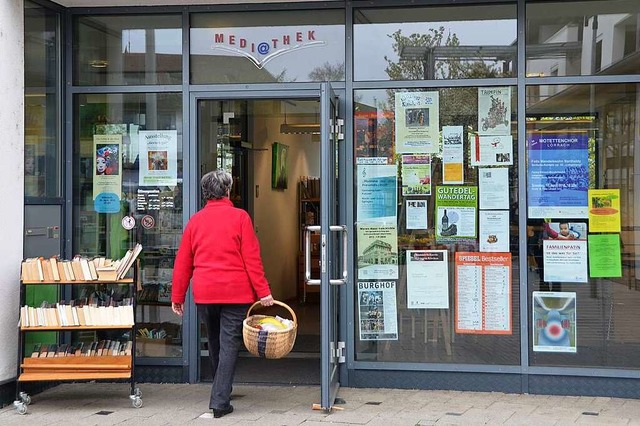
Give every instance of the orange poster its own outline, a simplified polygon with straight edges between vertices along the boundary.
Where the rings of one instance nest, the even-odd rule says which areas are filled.
[[[462,334],[512,334],[512,315],[511,274],[512,268],[511,253],[459,252],[455,254],[455,332]]]

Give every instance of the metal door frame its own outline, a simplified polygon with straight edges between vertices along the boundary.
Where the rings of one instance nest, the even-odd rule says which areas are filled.
[[[295,98],[321,101],[323,92],[329,87],[328,83],[321,83],[312,88],[279,90],[273,89],[202,91],[192,91],[189,95],[189,113],[188,144],[185,148],[185,161],[184,168],[188,167],[183,192],[187,198],[188,202],[184,204],[184,222],[199,210],[197,182],[199,169],[198,140],[198,102],[205,100],[219,101],[230,100],[289,99]],[[200,381],[200,358],[198,326],[199,322],[194,303],[189,292],[186,301],[187,306],[184,317],[184,327],[186,331],[183,335],[185,356],[183,357],[184,367],[188,369],[189,383],[196,383]],[[342,107],[345,103],[345,95],[343,90],[335,90],[337,97],[336,101]],[[346,327],[343,321],[346,317],[342,316],[343,320],[338,325],[338,332],[344,339]],[[345,161],[340,161],[339,165],[334,163],[331,167],[340,167],[340,175],[347,176],[344,169]],[[321,352],[321,360],[330,356],[329,349],[322,347]],[[325,394],[330,395],[326,384],[321,384],[321,399]],[[326,149],[324,137],[322,133],[319,154],[323,156],[322,151]],[[344,194],[342,181],[339,191],[335,192],[335,197],[342,198]],[[321,335],[325,325],[325,318],[321,318]],[[338,220],[344,220],[344,215],[341,209]],[[343,159],[344,147],[340,146],[340,154]],[[344,205],[347,200],[338,200],[340,205]],[[338,370],[337,378],[344,373]],[[327,221],[320,220],[328,227]],[[324,170],[321,163],[321,175]],[[321,192],[326,193],[324,186]],[[344,119],[344,112],[340,115]]]

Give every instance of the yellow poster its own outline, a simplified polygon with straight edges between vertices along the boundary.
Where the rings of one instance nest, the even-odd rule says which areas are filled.
[[[589,232],[621,232],[620,211],[620,193],[619,189],[588,189],[588,196],[589,222]]]

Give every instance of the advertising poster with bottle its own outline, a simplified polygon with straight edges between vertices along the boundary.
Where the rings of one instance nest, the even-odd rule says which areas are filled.
[[[444,184],[464,184],[464,159],[463,136],[464,135],[463,126],[442,126],[442,132],[443,148],[442,153],[443,175],[442,179]]]
[[[407,250],[406,254],[407,270],[407,309],[449,309],[449,283],[448,250]]]
[[[576,292],[542,292],[534,291],[532,297],[532,314],[533,352],[554,352],[577,353],[577,325]]]
[[[589,160],[588,148],[589,142],[589,137],[587,132],[577,133],[560,134],[532,133],[527,136],[528,157],[527,180],[528,212],[530,218],[564,217],[569,218],[588,218]]]
[[[478,188],[474,186],[436,186],[436,241],[442,241],[460,238],[477,238],[477,230],[476,215],[478,204]]]
[[[439,138],[439,91],[432,92],[396,92],[395,97],[395,111],[396,153],[440,153]]]
[[[398,257],[397,228],[396,224],[391,225],[373,224],[359,224],[357,226],[357,259],[358,279],[369,280],[376,279],[383,280],[394,279],[398,279]]]
[[[478,88],[478,133],[485,135],[507,135],[511,133],[511,87],[488,87],[486,88]]]
[[[358,283],[358,294],[359,328],[360,340],[398,340],[397,304],[396,301],[396,283],[393,281],[362,281]]]
[[[512,334],[512,312],[511,279],[512,266],[511,253],[456,252],[455,257],[455,332],[462,334]]]
[[[121,155],[122,139],[122,134],[97,134],[93,136],[94,143],[93,146],[94,150],[93,185],[93,192],[94,208],[97,213],[116,213],[120,212],[120,202],[122,194],[122,159]]]

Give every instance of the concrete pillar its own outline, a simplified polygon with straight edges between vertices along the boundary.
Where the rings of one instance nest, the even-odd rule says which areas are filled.
[[[19,312],[19,273],[23,250],[24,175],[24,37],[23,0],[2,0],[0,4],[0,50],[2,57],[0,64],[0,123],[2,130],[0,164],[0,201],[2,205],[0,215],[0,263],[0,329],[0,383],[15,378],[17,370],[17,347],[18,337],[16,328]]]

